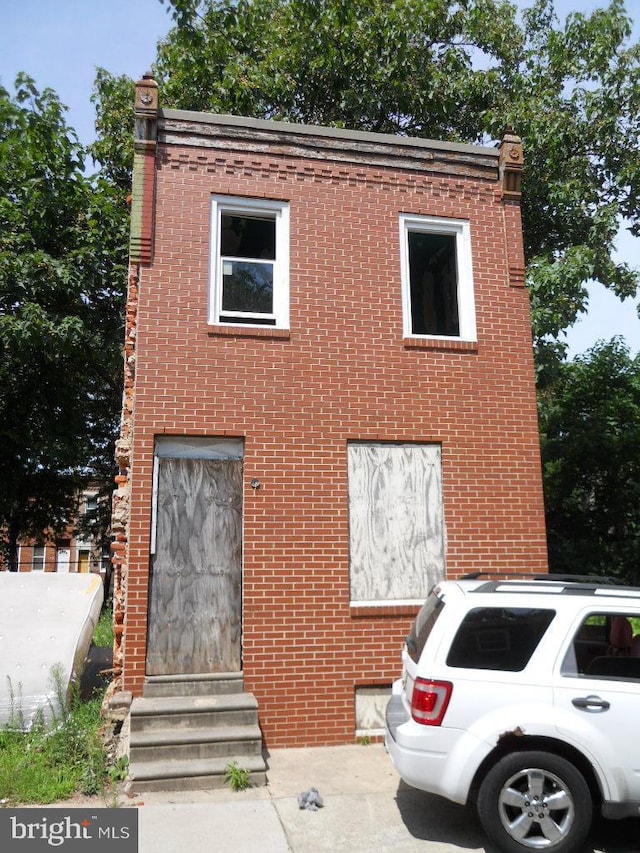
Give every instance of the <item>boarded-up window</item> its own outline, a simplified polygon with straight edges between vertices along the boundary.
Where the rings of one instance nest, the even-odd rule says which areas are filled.
[[[350,525],[350,572],[351,598],[352,602],[412,601],[425,599],[431,587],[445,577],[445,537],[442,498],[441,452],[440,445],[405,445],[353,443],[348,448],[349,511]]]
[[[355,704],[356,732],[364,734],[383,734],[385,727],[385,713],[391,694],[391,687],[375,686],[371,687],[355,687]]]

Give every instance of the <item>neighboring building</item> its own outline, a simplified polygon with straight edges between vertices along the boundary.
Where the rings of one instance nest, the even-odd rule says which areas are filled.
[[[107,501],[107,497],[101,495],[99,486],[90,486],[78,496],[77,516],[70,521],[66,529],[60,534],[46,529],[39,538],[23,538],[18,544],[18,572],[38,571],[66,573],[84,573],[93,572],[111,576],[111,561],[109,538],[91,533],[91,519],[98,515],[98,501]],[[1,563],[0,570],[7,570],[7,566]]]
[[[335,744],[378,730],[384,697],[398,672],[398,650],[420,604],[437,581],[479,571],[544,572],[547,566],[532,347],[520,217],[521,142],[509,131],[498,149],[157,108],[157,85],[147,76],[136,89],[136,145],[125,359],[125,392],[114,515],[116,666],[121,688],[139,697],[147,677],[242,671],[245,687],[256,695],[265,743],[270,747]]]

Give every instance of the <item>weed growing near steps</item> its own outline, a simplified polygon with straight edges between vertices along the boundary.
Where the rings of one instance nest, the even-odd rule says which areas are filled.
[[[64,705],[52,710],[52,720],[46,724],[41,720],[35,722],[27,732],[10,725],[0,731],[0,799],[4,804],[27,803],[49,803],[64,799],[78,792],[88,795],[100,793],[105,789],[108,773],[105,751],[100,735],[102,695],[97,695],[87,702],[81,702],[76,692]]]
[[[225,781],[234,792],[247,790],[251,785],[250,775],[248,770],[242,768],[234,761],[225,767]]]
[[[112,605],[110,604],[104,607],[101,613],[94,632],[93,640],[93,644],[98,647],[113,647],[113,612]]]
[[[129,758],[125,755],[120,755],[108,769],[108,776],[112,783],[116,784],[117,783],[123,782],[127,779],[129,772]]]

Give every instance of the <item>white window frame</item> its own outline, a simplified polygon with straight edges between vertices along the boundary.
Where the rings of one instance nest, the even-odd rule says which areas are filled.
[[[403,316],[403,333],[406,338],[475,342],[477,338],[470,227],[469,221],[410,214],[400,214],[401,271]],[[414,232],[446,235],[456,237],[457,289],[459,336],[416,334],[412,330],[411,294],[409,260],[409,235]]]
[[[46,564],[46,545],[32,545],[32,552],[31,571],[44,571]],[[36,554],[36,550],[42,549],[42,553]]]
[[[214,195],[211,200],[211,253],[210,268],[209,323],[215,325],[285,329],[289,329],[289,206],[288,202]],[[223,285],[223,275],[221,251],[221,218],[223,214],[273,217],[276,227],[276,256],[273,266],[273,313],[268,315],[256,313],[223,312],[222,307]]]

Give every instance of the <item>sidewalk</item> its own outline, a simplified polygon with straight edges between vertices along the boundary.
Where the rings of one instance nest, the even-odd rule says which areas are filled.
[[[215,853],[232,849],[236,853],[315,853],[322,851],[388,851],[442,853],[485,851],[484,838],[473,811],[410,789],[401,782],[381,744],[301,749],[273,750],[268,759],[268,786],[235,793],[226,789],[203,792],[149,793],[132,796],[128,803],[139,806],[140,853]],[[313,787],[317,788],[324,801],[324,807],[315,812],[298,808],[297,795]]]
[[[139,853],[330,853],[372,853],[497,853],[487,842],[472,807],[463,807],[406,786],[399,778],[381,744],[367,745],[274,750],[268,757],[268,785],[235,793],[226,788],[209,791],[135,793],[118,795],[116,803],[93,797],[54,805],[86,808],[90,805],[139,809]],[[640,849],[640,819],[611,821],[595,820],[591,837],[581,853],[638,853]],[[299,808],[297,795],[315,786],[325,802],[323,808],[315,812]]]

